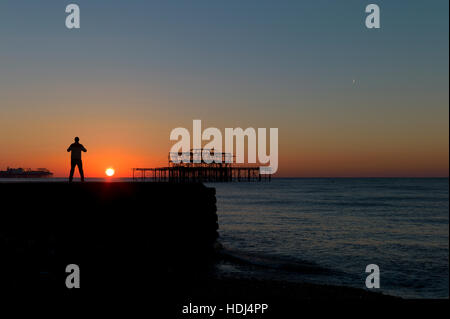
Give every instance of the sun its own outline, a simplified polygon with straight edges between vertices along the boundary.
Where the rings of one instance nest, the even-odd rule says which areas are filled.
[[[115,174],[115,170],[113,168],[110,168],[106,169],[105,174],[110,177],[111,177]]]

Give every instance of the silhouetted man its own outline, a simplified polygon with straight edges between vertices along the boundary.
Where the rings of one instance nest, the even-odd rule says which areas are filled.
[[[75,168],[75,166],[78,166],[79,174],[80,172],[81,182],[84,182],[84,175],[81,156],[81,152],[87,152],[87,151],[83,145],[79,143],[79,138],[75,136],[75,143],[71,144],[67,150],[67,152],[71,152],[71,168],[70,173],[69,182],[72,182]]]

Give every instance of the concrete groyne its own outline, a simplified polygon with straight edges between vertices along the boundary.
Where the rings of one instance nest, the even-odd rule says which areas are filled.
[[[218,234],[215,189],[199,184],[100,182],[76,183],[36,182],[0,183],[0,200],[1,204],[0,225],[0,249],[2,256],[1,272],[2,282],[18,287],[34,282],[38,285],[50,286],[62,284],[60,278],[65,276],[64,269],[67,264],[79,264],[84,271],[85,278],[92,277],[92,282],[99,282],[99,276],[103,278],[105,271],[125,282],[137,282],[129,279],[148,269],[164,270],[189,265],[199,265],[212,256]]]

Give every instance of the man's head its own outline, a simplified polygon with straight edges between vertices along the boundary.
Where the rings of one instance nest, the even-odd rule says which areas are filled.
[[[80,139],[78,138],[80,137],[75,137],[74,139],[76,143],[78,143]]]

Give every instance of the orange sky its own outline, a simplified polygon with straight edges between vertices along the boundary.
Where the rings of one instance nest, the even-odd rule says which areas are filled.
[[[166,123],[171,122],[162,116],[159,121],[145,116],[141,119],[112,119],[107,116],[103,120],[92,118],[88,121],[76,117],[69,121],[54,121],[42,118],[37,123],[32,117],[21,120],[22,126],[17,126],[17,120],[2,124],[0,144],[2,155],[0,159],[0,167],[47,167],[59,177],[66,176],[69,170],[70,154],[65,151],[72,141],[73,135],[79,135],[88,152],[83,155],[85,171],[88,177],[103,177],[106,168],[113,167],[118,177],[130,177],[132,167],[151,167],[167,165],[167,155],[170,148],[175,142],[169,141],[169,135],[172,128]],[[428,131],[429,135],[435,135],[436,139],[423,137],[412,139],[410,133],[391,135],[385,130],[378,136],[369,128],[360,129],[355,135],[350,128],[331,133],[311,134],[317,130],[306,127],[302,130],[291,126],[291,130],[279,129],[279,165],[278,176],[308,177],[349,176],[448,176],[448,149],[445,145],[448,141],[443,134],[442,129],[435,128],[435,133]],[[180,124],[192,131],[192,123],[178,122]],[[380,132],[377,127],[374,131]]]
[[[88,151],[84,156],[84,166],[87,177],[103,177],[106,169],[113,166],[118,177],[129,177],[133,167],[151,167],[167,165],[168,152],[175,142],[169,140],[170,131],[177,127],[185,127],[192,133],[192,119],[202,119],[202,128],[217,127],[223,132],[225,127],[279,127],[279,166],[277,176],[307,177],[388,176],[448,176],[449,144],[448,125],[448,97],[436,98],[430,102],[434,104],[433,112],[428,112],[423,100],[412,101],[409,97],[403,98],[386,96],[371,102],[364,101],[364,97],[352,97],[330,102],[339,112],[330,113],[330,108],[321,107],[321,103],[330,103],[329,97],[319,97],[318,101],[305,99],[297,101],[261,101],[260,112],[245,107],[250,102],[238,100],[231,107],[227,98],[222,101],[196,98],[184,99],[134,87],[116,87],[114,83],[99,90],[79,85],[80,98],[68,99],[72,88],[42,83],[24,93],[10,91],[2,96],[0,112],[0,168],[13,167],[37,168],[46,167],[60,177],[68,175],[70,154],[65,151],[73,141],[73,136],[79,136]],[[284,108],[287,112],[275,112],[266,108],[272,104]]]
[[[167,165],[168,152],[175,142],[169,140],[170,131],[177,127],[185,127],[192,133],[192,119],[202,119],[202,129],[213,126],[224,132],[224,127],[279,127],[279,166],[277,176],[307,177],[422,176],[448,176],[448,110],[445,99],[435,99],[435,107],[432,113],[423,108],[409,104],[410,99],[383,97],[385,106],[381,108],[376,105],[381,101],[366,102],[362,108],[356,106],[362,99],[335,101],[333,107],[343,110],[329,115],[329,109],[320,106],[320,100],[326,104],[328,97],[321,98],[317,101],[261,101],[262,112],[258,113],[244,108],[248,101],[237,101],[233,107],[228,106],[229,100],[215,101],[199,99],[181,99],[141,89],[122,87],[120,91],[115,85],[98,91],[79,85],[82,95],[74,100],[64,98],[72,90],[63,86],[54,91],[55,86],[41,84],[22,95],[13,91],[3,94],[0,111],[0,168],[13,167],[37,168],[46,167],[60,177],[68,175],[70,154],[65,151],[73,141],[73,136],[79,136],[88,151],[84,156],[84,166],[87,177],[103,177],[106,169],[113,166],[118,177],[129,177],[133,167],[151,167]],[[290,111],[284,112],[265,111],[268,103],[277,104]],[[209,109],[213,102],[216,108]]]

